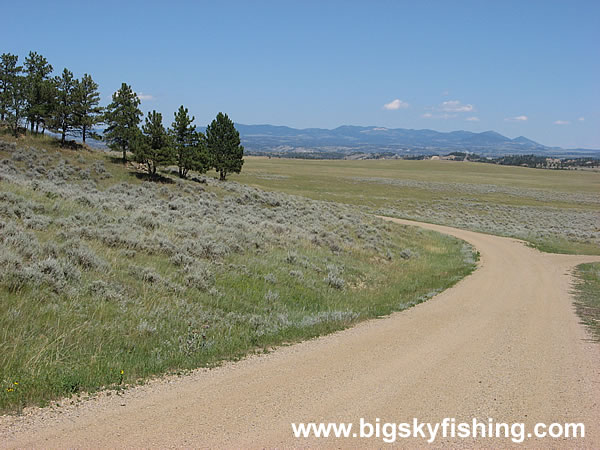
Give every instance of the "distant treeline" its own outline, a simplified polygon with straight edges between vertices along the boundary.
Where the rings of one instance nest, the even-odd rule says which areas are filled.
[[[531,155],[510,155],[493,158],[489,157],[483,157],[477,154],[461,152],[453,152],[444,156],[447,158],[452,156],[454,160],[461,161],[468,160],[468,161],[489,163],[502,165],[519,166],[533,168],[556,169],[566,169],[578,167],[600,167],[600,159],[591,157],[569,158],[558,158],[529,154]]]
[[[322,151],[286,152],[262,151],[256,150],[252,150],[247,153],[253,156],[262,156],[270,158],[302,159],[319,160],[345,160],[388,159],[401,159],[401,157],[393,153],[361,153],[363,152],[350,153],[331,151]]]
[[[559,158],[545,157],[533,155],[525,155],[521,156],[510,155],[494,159],[495,164],[525,166],[535,168],[562,169],[566,169],[578,167],[600,167],[600,159],[588,157],[572,158]]]
[[[590,157],[568,158],[558,158],[535,155],[510,155],[498,157],[484,157],[474,153],[458,152],[452,152],[445,155],[413,155],[403,156],[402,159],[407,160],[425,160],[435,158],[457,161],[464,161],[479,162],[503,165],[519,166],[533,168],[556,169],[569,169],[581,167],[586,168],[595,168],[600,167],[600,159]],[[391,158],[386,153],[381,158]]]
[[[375,153],[357,153],[329,152],[281,152],[251,151],[250,154],[257,156],[265,156],[271,158],[311,159],[355,160],[384,159],[425,160],[435,158],[457,161],[466,161],[536,168],[552,169],[593,168],[600,167],[600,159],[590,157],[568,158],[557,158],[534,155],[512,155],[497,157],[484,157],[474,153],[458,152],[453,152],[443,155],[399,155],[393,152]]]
[[[156,175],[157,167],[175,164],[181,177],[186,177],[190,170],[202,173],[214,168],[224,180],[229,173],[239,173],[243,164],[243,147],[233,123],[226,114],[219,113],[206,130],[206,134],[197,131],[194,119],[182,105],[174,115],[174,121],[170,128],[164,128],[162,114],[155,111],[149,112],[143,124],[139,97],[128,84],[123,83],[120,89],[112,95],[112,101],[107,107],[101,107],[98,85],[87,72],[81,79],[76,79],[66,67],[60,75],[52,76],[53,66],[42,55],[31,51],[20,66],[18,56],[8,53],[0,54],[0,124],[9,128],[15,137],[27,132],[44,134],[47,129],[60,135],[61,146],[65,146],[67,136],[78,136],[85,143],[87,137],[105,140],[109,147],[122,152],[123,162],[127,162],[127,151],[132,152],[136,161],[145,164],[150,175]],[[102,136],[95,133],[94,128],[103,123],[106,127]]]

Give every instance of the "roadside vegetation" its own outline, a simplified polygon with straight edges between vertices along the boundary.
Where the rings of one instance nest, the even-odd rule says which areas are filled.
[[[590,263],[577,266],[575,273],[575,280],[574,291],[576,299],[575,303],[577,312],[583,322],[588,328],[595,339],[600,341],[600,263]]]
[[[0,411],[18,411],[26,405],[43,405],[63,396],[105,388],[118,388],[151,376],[207,366],[348,327],[358,321],[401,310],[426,300],[474,270],[476,257],[471,248],[457,239],[378,220],[349,206],[266,191],[192,172],[186,179],[179,178],[176,166],[159,169],[155,177],[148,176],[146,164],[131,162],[120,164],[121,152],[62,149],[56,139],[26,135],[17,140],[4,135],[0,143],[0,295],[2,299],[0,373]]]
[[[311,198],[360,206],[366,212],[446,225],[494,234],[524,239],[543,251],[565,253],[600,254],[600,173],[588,171],[544,171],[526,168],[467,162],[381,160],[359,161],[304,161],[251,157],[246,159],[244,173],[235,179],[262,189],[301,195]]]

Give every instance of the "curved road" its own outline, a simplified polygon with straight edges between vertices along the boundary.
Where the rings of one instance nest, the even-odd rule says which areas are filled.
[[[364,322],[351,329],[211,370],[200,370],[189,376],[161,380],[128,391],[122,396],[106,396],[57,413],[47,411],[20,418],[0,418],[0,447],[165,447],[178,446],[222,447],[361,446],[378,447],[385,444],[379,439],[342,439],[336,440],[294,439],[290,422],[357,422],[362,417],[374,423],[377,417],[383,422],[440,421],[446,417],[469,422],[475,417],[482,421],[525,422],[530,432],[536,422],[583,422],[586,427],[586,439],[525,441],[526,446],[539,446],[600,448],[600,363],[598,346],[590,341],[575,315],[570,294],[570,269],[581,262],[598,261],[600,257],[546,254],[530,248],[517,240],[434,225],[391,219],[399,223],[424,227],[461,238],[473,244],[481,253],[481,267],[458,284],[425,303],[383,319]],[[510,440],[436,439],[435,445],[502,447],[513,444]],[[401,445],[426,445],[424,440],[396,442]]]

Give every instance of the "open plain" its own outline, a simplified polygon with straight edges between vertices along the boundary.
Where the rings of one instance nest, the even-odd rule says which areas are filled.
[[[364,211],[390,216],[434,223],[523,239],[545,251],[567,253],[600,254],[600,174],[596,171],[572,170],[545,170],[471,162],[387,160],[346,161],[334,160],[304,161],[259,157],[248,159],[243,173],[234,179],[263,189],[292,193],[315,199],[360,206]]]

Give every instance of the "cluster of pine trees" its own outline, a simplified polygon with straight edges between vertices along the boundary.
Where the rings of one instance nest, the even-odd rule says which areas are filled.
[[[103,117],[107,127],[104,133],[104,139],[111,148],[122,151],[123,161],[126,162],[128,151],[132,152],[137,162],[145,164],[150,174],[155,175],[159,166],[177,165],[179,177],[185,178],[190,170],[203,173],[212,168],[218,172],[222,181],[230,173],[240,173],[243,163],[243,147],[240,143],[239,133],[231,120],[226,114],[219,113],[206,130],[206,134],[199,132],[194,124],[195,117],[189,115],[188,109],[182,105],[174,115],[174,120],[170,128],[164,128],[162,114],[154,110],[148,113],[141,125],[143,115],[139,108],[140,100],[129,84],[123,83],[120,89],[113,94],[111,103],[107,107]]]
[[[164,128],[162,114],[155,111],[149,112],[142,123],[143,112],[139,109],[140,100],[131,87],[125,83],[113,94],[111,103],[103,109],[99,104],[100,100],[97,83],[87,73],[80,79],[74,78],[73,73],[65,68],[61,75],[52,77],[53,68],[43,56],[35,52],[30,52],[23,65],[19,65],[18,56],[7,53],[0,55],[0,122],[7,124],[16,137],[21,131],[24,122],[33,134],[44,133],[48,129],[61,135],[61,145],[65,145],[67,136],[79,136],[85,142],[89,136],[106,141],[110,148],[121,151],[126,163],[128,151],[132,153],[136,161],[146,165],[150,174],[156,175],[158,166],[177,165],[179,176],[185,178],[190,170],[202,173],[214,168],[223,181],[229,173],[240,173],[243,163],[243,149],[238,132],[227,115],[220,112],[206,130],[206,134],[199,132],[193,123],[195,119],[183,105],[174,115],[174,120],[170,128]],[[107,126],[102,136],[95,134],[94,127],[102,123]]]
[[[85,74],[81,79],[74,78],[73,73],[65,68],[61,75],[51,77],[54,68],[43,56],[35,52],[30,52],[23,65],[19,65],[17,55],[5,53],[0,56],[0,121],[8,123],[16,137],[19,133],[21,124],[25,121],[33,133],[44,133],[47,128],[61,134],[61,142],[64,146],[66,135],[80,135],[84,142],[94,126],[102,120],[102,110],[99,106],[100,98],[97,85],[89,74]]]

